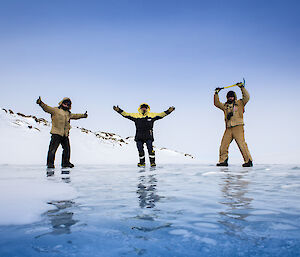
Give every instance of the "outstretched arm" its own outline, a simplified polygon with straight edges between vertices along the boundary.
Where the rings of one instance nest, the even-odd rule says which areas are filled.
[[[54,109],[54,108],[49,106],[42,102],[41,97],[39,97],[36,102],[44,111],[48,113],[53,114],[55,110]]]
[[[222,110],[226,109],[225,108],[224,104],[220,102],[219,97],[219,95],[218,94],[221,89],[220,88],[216,88],[215,90],[214,99],[214,105],[218,108]]]
[[[245,106],[250,99],[250,96],[248,91],[247,91],[243,85],[241,86],[240,86],[242,93],[242,101]]]
[[[123,110],[118,106],[113,106],[113,109],[124,117],[133,121],[136,119],[138,114],[136,113],[128,113]]]
[[[88,116],[87,111],[83,114],[75,114],[71,113],[70,119],[74,119],[77,120],[75,119],[87,118]]]
[[[161,113],[152,113],[152,117],[153,115],[156,120],[157,120],[165,117],[171,113],[175,110],[175,107],[173,106],[171,107],[170,107],[165,111]]]

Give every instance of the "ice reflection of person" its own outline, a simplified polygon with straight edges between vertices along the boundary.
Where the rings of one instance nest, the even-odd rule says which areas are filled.
[[[62,169],[61,174],[64,175],[61,179],[66,183],[70,183],[71,181],[70,174],[70,170],[63,170]],[[66,176],[67,175],[69,176]]]
[[[68,209],[72,207],[75,203],[67,199],[67,201],[59,201],[49,202],[49,204],[53,205],[57,208],[55,210],[51,210],[46,213],[50,220],[52,228],[52,231],[48,233],[38,236],[39,237],[51,234],[52,235],[70,234],[71,232],[71,227],[77,223],[78,221],[73,219],[73,212],[69,211]]]
[[[159,201],[161,196],[157,195],[157,179],[156,179],[154,174],[152,174],[147,176],[142,174],[139,178],[139,182],[137,186],[138,187],[137,192],[139,200],[139,206],[142,208],[153,208],[155,207],[155,203]]]
[[[71,181],[71,180],[70,176],[64,176],[60,179],[66,183],[70,183]],[[54,176],[55,172],[54,174],[54,170],[47,170],[46,172],[46,176],[49,177],[50,177]],[[63,175],[68,175],[70,174],[70,170],[62,170],[61,173]]]
[[[225,206],[225,210],[218,213],[221,215],[221,219],[219,222],[224,225],[226,229],[226,233],[235,235],[242,232],[246,225],[246,218],[250,215],[249,211],[251,207],[252,198],[247,197],[249,181],[245,177],[248,172],[244,171],[237,173],[228,171],[228,169],[224,169],[224,176],[222,177],[221,190],[224,197],[220,203]]]

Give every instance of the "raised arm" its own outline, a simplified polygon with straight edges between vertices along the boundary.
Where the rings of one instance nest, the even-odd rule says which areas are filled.
[[[250,100],[250,96],[248,91],[246,90],[244,86],[240,86],[242,93],[242,99],[241,99],[244,105],[246,105],[249,100]]]
[[[214,105],[218,108],[224,111],[225,109],[225,107],[223,103],[221,103],[219,99],[219,95],[218,94],[221,89],[220,88],[216,88],[214,96]]]
[[[171,113],[175,110],[175,107],[173,106],[171,107],[169,107],[166,111],[159,113],[151,113],[151,116],[153,116],[153,118],[157,119],[155,120],[161,119],[165,117]]]
[[[75,114],[71,113],[70,119],[74,119],[77,120],[75,119],[87,118],[88,116],[87,111],[83,114]]]
[[[138,114],[139,113],[128,113],[123,110],[118,106],[113,106],[113,109],[124,117],[133,121],[137,118]]]
[[[48,113],[53,114],[55,110],[54,109],[54,108],[49,106],[42,102],[41,97],[39,97],[36,102],[44,111]]]

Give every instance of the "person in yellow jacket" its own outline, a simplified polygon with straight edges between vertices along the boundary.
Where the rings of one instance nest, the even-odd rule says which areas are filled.
[[[138,113],[128,113],[124,111],[118,106],[113,106],[113,109],[124,117],[131,120],[135,122],[136,130],[135,140],[139,154],[139,158],[140,160],[138,164],[139,167],[145,167],[145,159],[144,144],[146,144],[148,150],[151,167],[156,166],[155,159],[155,153],[153,149],[153,143],[154,139],[153,134],[153,128],[154,122],[165,117],[175,110],[175,107],[171,107],[167,110],[161,113],[154,113],[150,112],[150,107],[147,103],[142,103],[138,109]]]
[[[52,122],[51,135],[51,139],[48,152],[47,161],[47,168],[54,168],[54,163],[56,151],[61,143],[63,149],[62,158],[62,167],[66,167],[73,168],[74,166],[70,161],[70,153],[69,132],[71,127],[70,122],[71,119],[76,119],[87,118],[88,116],[87,111],[83,114],[74,114],[70,112],[72,103],[70,98],[65,97],[62,101],[59,102],[58,107],[51,107],[42,102],[41,97],[39,97],[36,102],[43,110],[51,115]]]
[[[222,139],[220,148],[219,153],[219,162],[216,166],[228,166],[228,149],[231,142],[235,140],[240,150],[242,155],[245,162],[242,167],[253,167],[252,159],[244,136],[244,124],[243,117],[245,105],[246,105],[250,98],[248,91],[245,88],[243,83],[241,83],[237,85],[239,86],[242,92],[242,99],[238,100],[235,92],[230,90],[227,94],[227,103],[222,103],[220,102],[218,94],[221,89],[220,88],[216,88],[214,96],[214,104],[217,108],[221,109],[224,113],[225,119],[226,129]]]

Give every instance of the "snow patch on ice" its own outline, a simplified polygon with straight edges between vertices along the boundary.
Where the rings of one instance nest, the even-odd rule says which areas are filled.
[[[171,231],[168,233],[174,235],[183,236],[185,238],[190,238],[194,240],[196,240],[202,242],[206,244],[213,245],[215,246],[217,244],[216,240],[206,237],[201,237],[197,235],[192,234],[194,233],[188,231],[184,229],[175,229]]]
[[[208,172],[201,174],[204,176],[213,176],[220,173],[218,172]]]
[[[174,229],[176,230],[172,230],[168,233],[174,235],[180,235],[184,237],[190,237],[191,235],[189,231],[182,229]]]
[[[54,181],[34,179],[30,178],[31,179],[0,179],[0,204],[1,208],[0,217],[0,225],[16,225],[32,223],[41,220],[41,214],[51,209],[56,208],[52,205],[49,205],[48,202],[54,200],[68,200],[76,198],[76,191],[69,185],[65,183],[58,183]]]
[[[294,230],[298,229],[298,228],[289,224],[279,223],[275,223],[271,225],[271,228],[275,230]]]
[[[198,222],[199,223],[195,223],[194,225],[207,228],[218,228],[218,225],[212,223]]]
[[[249,212],[253,215],[267,215],[272,214],[276,214],[279,212],[268,210],[257,210]]]
[[[282,189],[293,188],[300,188],[300,184],[288,184],[286,185],[282,185],[281,187]]]

